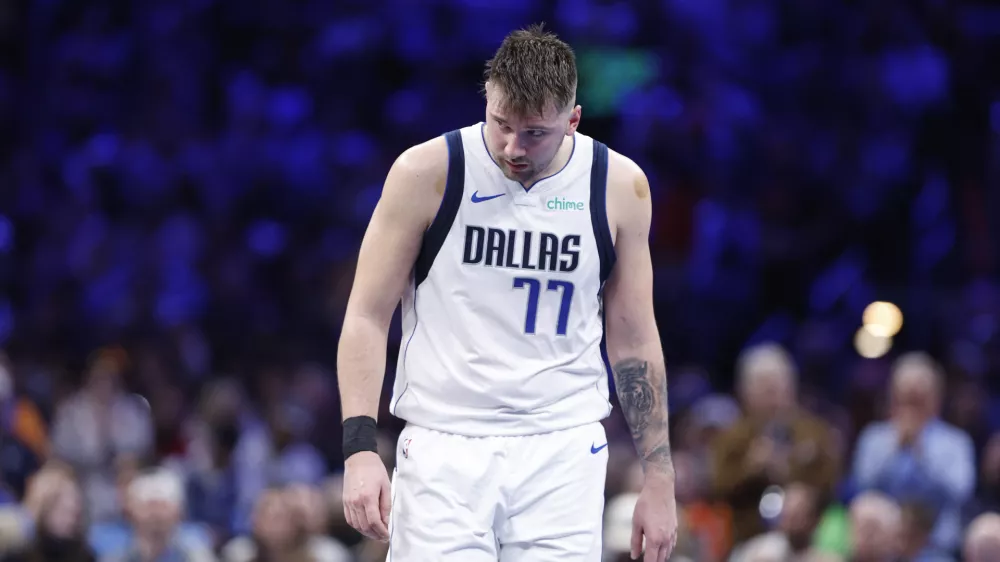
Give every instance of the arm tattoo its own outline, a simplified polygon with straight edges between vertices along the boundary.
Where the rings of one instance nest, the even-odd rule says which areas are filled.
[[[617,362],[613,369],[620,404],[644,468],[654,468],[665,471],[672,471],[672,467],[667,418],[666,383],[654,385],[659,377],[650,372],[650,367],[647,361],[635,358],[628,358]]]
[[[623,412],[631,430],[633,439],[641,439],[650,422],[650,416],[654,403],[654,390],[647,377],[648,363],[637,359],[626,359],[616,364],[615,369],[617,391]]]

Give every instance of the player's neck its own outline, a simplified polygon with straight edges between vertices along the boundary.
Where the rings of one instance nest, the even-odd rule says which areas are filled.
[[[551,176],[563,169],[573,154],[575,141],[575,136],[564,136],[559,148],[555,156],[547,167],[541,172],[527,181],[521,183],[526,188],[530,188],[532,185],[540,180]]]

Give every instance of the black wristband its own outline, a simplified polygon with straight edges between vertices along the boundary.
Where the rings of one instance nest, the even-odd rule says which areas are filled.
[[[343,421],[343,455],[345,461],[354,454],[359,452],[366,451],[378,452],[377,447],[376,435],[377,429],[376,420],[368,416],[354,416]]]

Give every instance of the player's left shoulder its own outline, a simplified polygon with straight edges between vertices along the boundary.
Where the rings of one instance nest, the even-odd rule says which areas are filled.
[[[615,225],[630,225],[640,226],[649,224],[651,211],[651,197],[649,181],[641,167],[630,158],[609,148],[608,153],[607,208],[610,224]]]

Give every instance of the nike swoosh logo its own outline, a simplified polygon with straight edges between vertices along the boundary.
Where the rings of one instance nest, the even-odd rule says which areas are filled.
[[[505,193],[502,193],[494,195],[482,197],[478,197],[478,190],[472,194],[471,201],[474,203],[478,203],[501,197],[505,195]]]
[[[598,447],[595,447],[592,443],[591,451],[592,455],[597,453],[606,447],[607,447],[608,443],[606,443]]]

